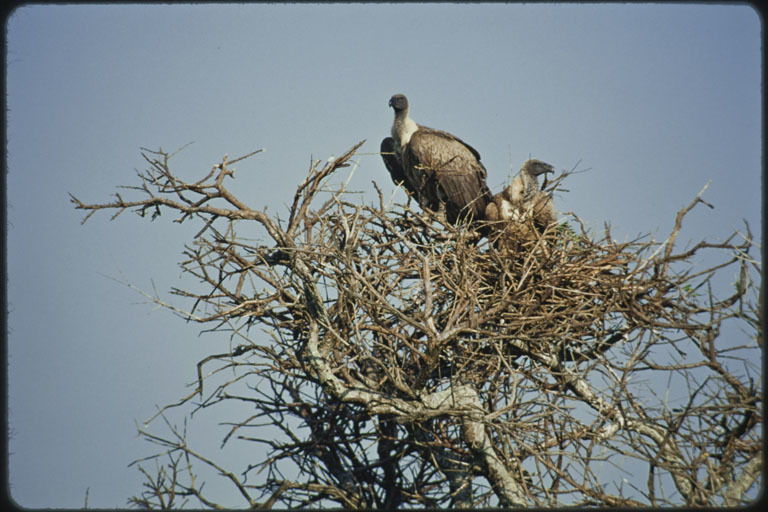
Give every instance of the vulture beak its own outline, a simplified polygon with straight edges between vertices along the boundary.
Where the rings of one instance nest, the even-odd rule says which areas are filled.
[[[392,98],[391,97],[388,103],[389,107],[394,107],[394,103]]]

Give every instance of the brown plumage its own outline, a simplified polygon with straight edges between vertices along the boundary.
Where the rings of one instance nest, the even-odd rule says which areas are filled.
[[[402,183],[405,189],[417,200],[421,207],[436,212],[444,210],[447,221],[453,224],[470,219],[476,221],[483,219],[486,207],[492,196],[486,184],[486,171],[476,150],[452,134],[420,125],[410,119],[408,100],[403,94],[396,94],[388,102],[395,112],[391,138],[382,140],[382,157],[394,183]],[[393,150],[385,153],[384,148]]]
[[[397,186],[402,185],[409,195],[418,201],[418,192],[407,178],[402,167],[401,158],[399,154],[399,148],[396,148],[396,141],[391,137],[387,137],[381,141],[380,149],[381,155],[386,167],[390,174],[392,180]]]

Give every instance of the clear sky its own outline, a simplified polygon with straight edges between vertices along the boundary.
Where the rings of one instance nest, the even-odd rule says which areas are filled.
[[[646,233],[663,240],[679,211],[711,180],[704,198],[716,207],[695,209],[681,238],[722,240],[748,220],[756,236],[761,232],[761,19],[749,5],[527,4],[213,5],[28,5],[13,11],[7,20],[7,257],[10,456],[10,495],[24,507],[81,507],[87,498],[91,507],[121,507],[140,490],[141,476],[128,463],[155,450],[136,435],[136,427],[161,406],[188,394],[198,360],[229,345],[227,335],[199,334],[200,328],[156,307],[119,280],[174,301],[168,290],[190,284],[178,267],[184,245],[200,226],[172,224],[172,214],[151,222],[127,212],[111,223],[108,214],[96,215],[83,226],[67,195],[71,192],[87,203],[106,202],[119,185],[137,185],[135,171],[144,169],[139,147],[172,151],[194,141],[172,160],[174,169],[188,178],[201,178],[226,153],[232,158],[262,148],[267,151],[238,164],[233,190],[252,207],[283,213],[312,158],[329,158],[366,139],[350,188],[362,191],[359,201],[373,201],[373,179],[385,190],[394,189],[376,151],[391,127],[390,95],[405,92],[415,121],[454,133],[479,150],[495,193],[529,156],[569,169],[590,170],[572,176],[555,202],[559,211],[573,211],[597,231],[608,221],[617,240]],[[236,464],[259,455],[217,451],[227,428],[215,425],[223,419],[199,415],[188,425],[190,436],[208,447],[211,455]]]

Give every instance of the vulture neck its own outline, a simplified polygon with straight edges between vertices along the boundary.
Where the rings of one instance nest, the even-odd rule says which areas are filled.
[[[527,169],[523,169],[519,174],[518,178],[515,182],[515,198],[524,201],[530,200],[538,190],[538,181],[536,177],[530,173]]]
[[[406,109],[399,112],[396,111],[391,133],[393,137],[398,143],[401,148],[409,143],[411,137],[420,127],[408,116],[409,110]]]

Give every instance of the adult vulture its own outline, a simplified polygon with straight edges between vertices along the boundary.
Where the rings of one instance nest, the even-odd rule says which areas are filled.
[[[395,94],[388,103],[394,110],[394,120],[391,131],[392,137],[385,138],[381,143],[382,158],[394,182],[401,183],[410,195],[415,198],[421,207],[436,212],[444,209],[446,220],[454,225],[464,220],[483,220],[487,204],[492,200],[492,195],[486,184],[486,170],[481,162],[479,152],[454,135],[415,123],[409,116],[409,104],[405,95]]]
[[[500,193],[494,196],[487,206],[485,212],[485,219],[490,222],[508,221],[523,222],[533,219],[534,225],[541,230],[556,221],[556,213],[551,196],[539,189],[538,176],[553,171],[553,166],[539,160],[531,159],[524,163],[517,177]]]

